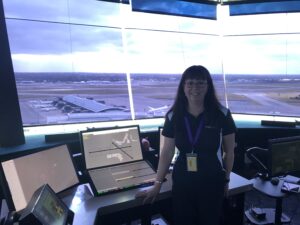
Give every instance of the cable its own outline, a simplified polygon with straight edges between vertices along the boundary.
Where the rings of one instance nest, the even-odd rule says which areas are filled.
[[[246,152],[251,150],[256,149],[264,151],[268,151],[268,149],[267,148],[263,148],[255,146],[253,147],[249,147],[251,148],[246,149]]]
[[[269,171],[267,167],[260,159],[255,156],[255,153],[257,153],[258,155],[259,152],[264,153],[266,154],[268,150],[268,149],[263,148],[259,147],[255,147],[257,146],[246,149],[246,154],[249,159],[254,163],[258,164],[262,169],[263,167],[263,172],[264,172],[266,177],[268,177],[268,171]],[[259,150],[258,151],[254,152],[255,150]]]

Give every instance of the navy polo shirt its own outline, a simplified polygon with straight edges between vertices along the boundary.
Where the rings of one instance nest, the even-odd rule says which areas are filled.
[[[220,109],[215,113],[213,117],[208,115],[205,111],[197,117],[195,117],[187,112],[185,114],[189,122],[189,126],[190,126],[193,138],[195,137],[196,131],[199,125],[200,121],[203,116],[204,119],[204,125],[199,137],[195,145],[194,151],[198,156],[198,165],[200,168],[200,170],[208,171],[219,171],[223,169],[222,154],[222,140],[223,136],[230,134],[235,133],[236,129],[230,110],[224,107],[220,107]],[[185,157],[186,153],[191,153],[193,148],[190,142],[184,120],[184,118],[180,119],[180,121],[176,121],[176,126],[173,115],[173,112],[169,112],[166,117],[162,134],[163,135],[170,138],[175,138],[175,144],[179,151],[179,156],[176,162],[182,164],[181,167],[186,168],[186,159]]]

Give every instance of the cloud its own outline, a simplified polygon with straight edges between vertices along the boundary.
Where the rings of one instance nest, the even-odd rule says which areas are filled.
[[[200,64],[207,65],[213,73],[221,73],[222,69],[221,56],[224,55],[225,68],[227,73],[268,73],[272,74],[281,73],[289,65],[289,72],[299,71],[296,61],[300,61],[299,46],[299,34],[284,35],[280,34],[265,35],[268,31],[278,31],[296,30],[291,27],[293,23],[285,23],[300,16],[265,15],[227,18],[224,23],[228,31],[227,35],[233,35],[241,32],[242,36],[225,36],[222,41],[217,34],[219,22],[207,20],[131,12],[130,6],[121,4],[91,0],[72,0],[68,1],[58,0],[32,0],[28,1],[14,0],[4,0],[5,12],[11,50],[14,61],[14,68],[18,71],[58,71],[74,69],[76,71],[115,71],[125,70],[124,61],[133,72],[166,72],[182,71],[184,67],[194,64]],[[243,35],[254,22],[255,30],[249,30],[255,32],[249,36]],[[159,5],[159,0],[153,2]]]
[[[5,16],[8,18],[17,18],[26,19],[43,20],[61,22],[68,22],[68,1],[54,0],[51,1],[47,0],[32,0],[28,1],[16,0],[3,0],[3,3],[5,11]]]

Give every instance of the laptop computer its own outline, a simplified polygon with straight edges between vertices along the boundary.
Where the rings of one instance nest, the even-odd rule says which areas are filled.
[[[114,192],[153,184],[156,178],[156,173],[150,164],[145,160],[143,156],[140,138],[140,131],[138,125],[132,126],[88,130],[80,132],[80,138],[82,150],[84,157],[86,171],[85,171],[90,182],[91,188],[95,196],[103,195]]]

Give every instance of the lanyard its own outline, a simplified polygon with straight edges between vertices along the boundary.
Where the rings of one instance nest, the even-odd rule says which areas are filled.
[[[192,146],[192,152],[193,154],[194,150],[196,144],[198,140],[200,135],[203,128],[204,122],[204,115],[202,115],[200,119],[199,124],[197,128],[196,133],[194,137],[192,135],[191,127],[189,122],[187,116],[184,117],[186,130],[187,130],[188,136],[189,141]]]

